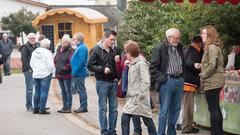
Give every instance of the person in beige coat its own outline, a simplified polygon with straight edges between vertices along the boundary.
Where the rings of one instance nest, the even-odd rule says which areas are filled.
[[[129,135],[129,129],[130,118],[133,116],[138,116],[142,117],[143,120],[148,129],[148,134],[151,135],[157,135],[154,123],[152,119],[152,113],[150,103],[150,95],[149,91],[150,81],[149,71],[147,62],[139,57],[140,49],[138,43],[137,43],[133,41],[127,41],[128,44],[125,50],[126,54],[126,55],[131,61],[131,63],[127,66],[129,66],[128,77],[128,86],[126,98],[126,103],[123,109],[122,120],[121,118],[122,135]]]
[[[224,85],[225,79],[224,75],[223,60],[223,54],[222,52],[223,44],[215,27],[210,25],[209,26],[205,26],[201,31],[201,36],[205,46],[204,47],[204,54],[202,58],[201,71],[200,77],[202,87],[205,92],[205,96],[207,101],[208,107],[210,114],[211,131],[211,135],[223,135],[223,119],[219,103],[219,95],[221,90]]]

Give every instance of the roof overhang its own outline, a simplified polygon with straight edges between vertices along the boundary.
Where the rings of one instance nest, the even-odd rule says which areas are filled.
[[[45,8],[49,7],[48,6],[47,4],[42,3],[30,0],[17,0],[17,1],[26,3],[37,6]]]
[[[240,1],[240,0],[201,0],[199,0],[204,2],[202,3],[209,4],[214,1],[215,1],[219,4],[225,4],[225,2],[229,2],[234,5],[237,5]],[[141,0],[139,1],[146,2],[150,2],[159,1],[157,0]],[[182,3],[185,1],[183,0],[175,0],[176,3]],[[191,3],[196,3],[198,0],[187,0]],[[167,3],[171,0],[158,0],[161,1],[163,3]]]
[[[95,10],[87,8],[59,8],[57,9],[53,9],[46,12],[40,15],[34,20],[32,21],[32,25],[35,26],[37,26],[38,25],[40,21],[45,19],[49,16],[52,16],[56,14],[63,14],[65,13],[70,15],[74,15],[79,18],[82,18],[85,22],[90,23],[101,23],[108,22],[108,18],[99,12]]]

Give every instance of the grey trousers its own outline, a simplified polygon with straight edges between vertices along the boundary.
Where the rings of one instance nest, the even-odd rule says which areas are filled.
[[[193,119],[194,103],[194,93],[196,92],[184,92],[182,99],[182,105],[181,103],[182,111],[182,132],[187,132],[191,131],[193,127],[192,128]]]

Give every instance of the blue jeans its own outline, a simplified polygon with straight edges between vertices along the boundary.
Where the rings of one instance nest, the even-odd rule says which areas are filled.
[[[63,108],[67,109],[71,109],[72,105],[72,99],[71,84],[71,79],[58,79],[59,84],[61,89],[62,98],[63,102]]]
[[[183,92],[183,87],[184,83],[183,78],[176,78],[168,77],[168,80],[163,84],[161,84],[159,92],[160,92],[159,95],[160,109],[158,123],[159,121],[158,134],[159,135],[165,135],[166,123],[168,123],[167,135],[176,135],[176,131],[175,126],[179,116],[179,114],[181,107],[181,99]]]
[[[47,97],[48,99],[48,94],[49,90],[52,77],[51,73],[50,75],[44,78],[34,78],[35,86],[34,101],[34,108],[37,109],[41,109],[39,110],[44,111],[46,107]]]
[[[115,135],[116,133],[116,129],[115,131],[116,126],[117,116],[117,82],[109,82],[98,80],[96,82],[96,87],[99,100],[98,99],[99,111],[99,118],[101,129],[101,133],[104,134],[111,135]],[[109,108],[109,117],[107,122],[107,115],[106,117],[107,111],[107,102],[108,100]]]
[[[25,104],[26,108],[32,108],[33,104],[32,106],[32,97],[33,99],[32,95],[33,91],[33,86],[34,84],[32,76],[32,72],[23,72],[25,78],[26,92],[26,106]]]
[[[140,117],[142,117],[144,124],[147,126],[148,130],[148,135],[157,135],[155,126],[153,121],[152,118],[144,117],[145,116],[140,116],[129,114],[123,113],[122,116],[121,121],[122,135],[129,135],[130,129],[130,118],[132,117],[133,122],[137,123],[136,122],[138,121],[133,121],[137,119],[133,119],[134,117],[140,119]],[[138,123],[141,127],[141,124],[139,120],[138,122],[140,123]],[[142,133],[138,133],[139,135]]]
[[[3,62],[3,66],[4,74],[7,75],[11,73],[10,70],[10,54],[9,56],[5,56],[6,58]]]
[[[87,109],[88,106],[87,101],[87,97],[88,99],[85,85],[85,77],[74,77],[72,78],[76,86],[76,88],[79,93],[80,104],[80,108]]]

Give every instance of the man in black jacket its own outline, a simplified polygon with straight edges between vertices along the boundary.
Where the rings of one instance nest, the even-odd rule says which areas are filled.
[[[159,91],[160,110],[159,115],[159,120],[158,135],[165,135],[166,123],[168,128],[167,133],[169,135],[176,135],[176,131],[175,127],[179,114],[181,107],[181,98],[183,91],[183,83],[184,85],[183,76],[183,70],[184,60],[182,48],[179,43],[181,36],[181,34],[179,30],[175,28],[171,28],[166,31],[166,36],[167,40],[159,45],[155,48],[153,50],[152,56],[150,64],[150,70],[151,78],[155,84],[154,88]]]
[[[193,119],[194,99],[194,94],[200,84],[200,77],[199,75],[201,71],[200,69],[200,65],[203,54],[202,44],[202,40],[200,36],[194,36],[192,40],[191,45],[185,49],[184,53],[185,57],[185,66],[184,73],[183,75],[185,84],[184,85],[184,93],[182,99],[182,133],[196,133],[200,130],[198,129],[193,127]]]
[[[12,52],[13,48],[13,44],[12,40],[8,38],[8,34],[6,33],[4,33],[3,36],[2,40],[0,42],[2,49],[3,61],[3,65],[4,75],[8,76],[11,75],[10,68],[10,56]]]
[[[99,104],[99,118],[101,129],[101,134],[104,135],[115,135],[116,133],[116,129],[115,131],[116,126],[117,116],[117,87],[118,79],[115,62],[119,61],[119,55],[117,55],[117,48],[114,46],[116,38],[117,35],[115,31],[110,31],[106,33],[105,33],[103,41],[99,42],[93,49],[90,56],[88,64],[88,68],[89,70],[94,72],[95,73],[96,81],[96,85],[97,93],[99,97],[98,106]],[[107,108],[109,108],[109,114],[108,123],[107,121]],[[107,107],[107,102],[108,100],[109,107]]]
[[[27,111],[32,111],[33,106],[32,103],[33,84],[32,71],[32,70],[29,63],[30,63],[31,56],[33,51],[35,50],[36,36],[34,33],[30,33],[27,35],[28,41],[28,42],[22,46],[20,50],[21,50],[21,57],[22,67],[22,71],[25,77],[26,93],[26,107]]]

